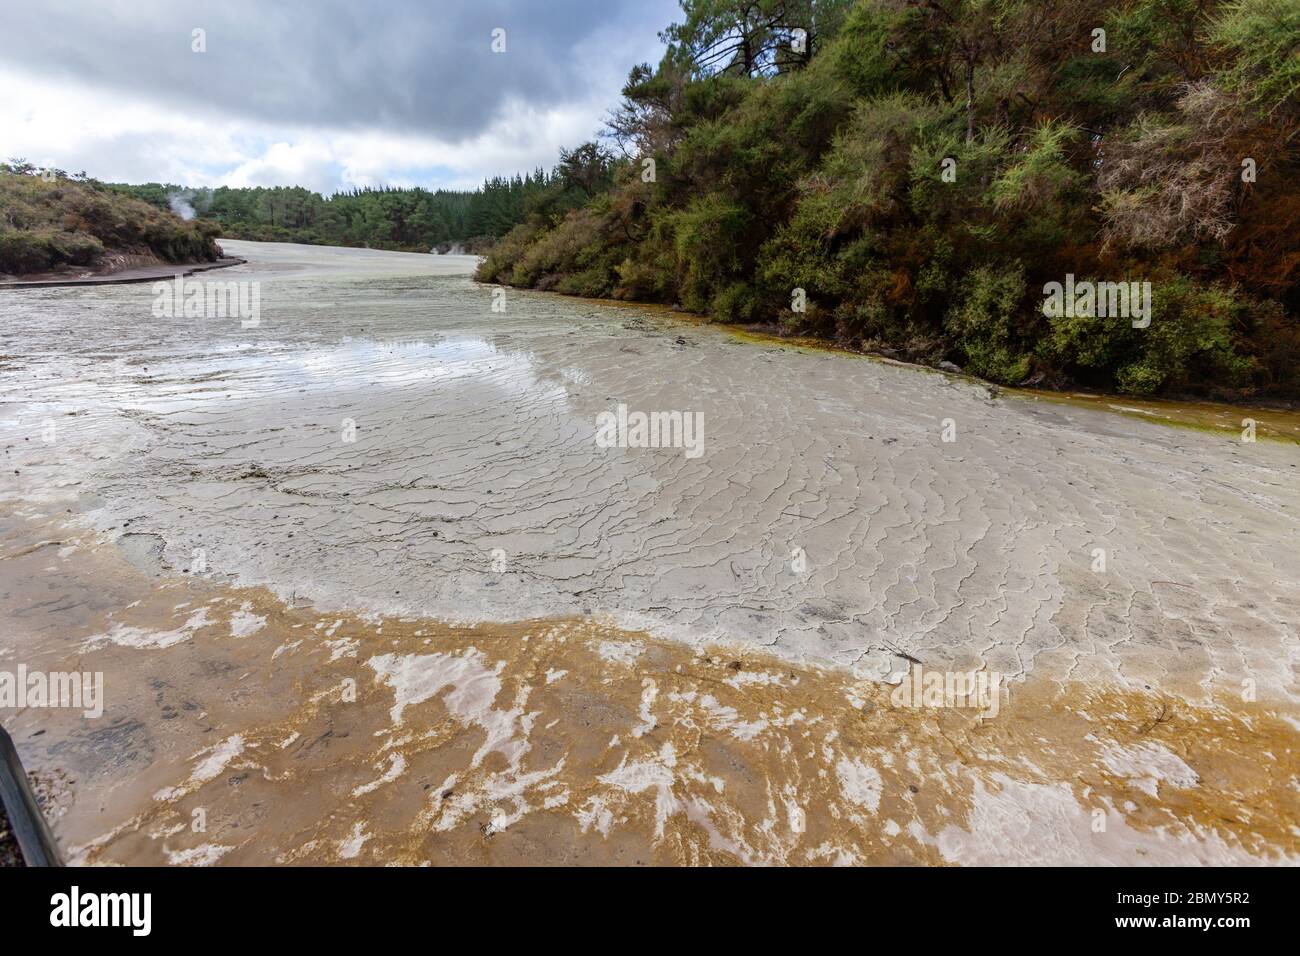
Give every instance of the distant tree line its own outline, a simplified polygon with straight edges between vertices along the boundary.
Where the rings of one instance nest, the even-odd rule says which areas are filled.
[[[174,184],[108,184],[109,189],[144,200],[159,208],[191,214],[219,225],[223,237],[264,241],[282,241],[427,252],[434,248],[494,240],[530,216],[552,216],[584,204],[597,190],[609,187],[607,161],[603,154],[576,163],[565,153],[559,166],[549,173],[540,168],[528,174],[488,179],[479,190],[464,191],[387,187],[353,189],[325,196],[302,187],[224,187],[196,189]]]

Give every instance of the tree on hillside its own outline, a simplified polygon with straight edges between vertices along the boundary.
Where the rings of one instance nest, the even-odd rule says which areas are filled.
[[[820,43],[834,31],[850,4],[848,0],[680,0],[685,19],[660,33],[661,39],[669,45],[667,59],[695,74],[708,76],[718,73],[752,76],[781,72],[806,64]]]
[[[607,151],[595,142],[587,142],[572,150],[561,149],[560,162],[557,168],[557,174],[566,187],[580,190],[588,199],[607,186],[610,181],[611,159]]]
[[[625,156],[647,156],[672,147],[680,140],[681,130],[675,119],[681,108],[686,78],[682,70],[666,57],[657,70],[644,62],[633,67],[622,90],[622,102],[608,114],[604,136],[616,143]]]

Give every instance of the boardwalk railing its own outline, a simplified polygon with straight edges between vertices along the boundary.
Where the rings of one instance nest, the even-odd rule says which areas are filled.
[[[9,734],[0,726],[0,797],[26,865],[44,867],[63,865],[58,847],[32,792],[25,772]]]

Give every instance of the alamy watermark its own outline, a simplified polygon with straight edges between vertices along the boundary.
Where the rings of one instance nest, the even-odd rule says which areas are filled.
[[[86,718],[102,717],[104,706],[104,676],[102,672],[54,672],[30,671],[21,663],[15,671],[0,670],[0,708],[80,708]]]
[[[596,445],[602,448],[685,448],[685,457],[692,459],[699,458],[703,453],[704,431],[704,417],[702,412],[678,411],[657,411],[651,412],[629,411],[626,404],[620,403],[615,411],[602,412],[596,416]]]
[[[179,275],[172,282],[155,282],[152,287],[153,296],[152,315],[156,318],[240,318],[242,328],[257,328],[260,324],[260,281],[209,282],[187,281]]]
[[[1070,273],[1065,276],[1065,283],[1049,282],[1043,286],[1044,301],[1043,314],[1048,317],[1130,318],[1133,328],[1146,328],[1151,324],[1152,304],[1151,282],[1147,281],[1135,282],[1076,282],[1074,274]]]
[[[916,708],[967,708],[980,710],[980,717],[996,717],[999,711],[1003,677],[1000,673],[981,670],[962,672],[928,670],[919,665],[908,671],[893,676],[899,682],[891,693],[891,702],[894,706]]]
[[[50,897],[51,911],[49,920],[52,927],[129,927],[135,937],[149,936],[151,929],[151,893],[129,892],[118,893],[82,891],[74,884],[67,893],[57,893]]]

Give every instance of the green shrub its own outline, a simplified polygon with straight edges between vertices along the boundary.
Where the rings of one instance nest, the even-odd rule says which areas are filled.
[[[1125,393],[1147,395],[1163,390],[1204,391],[1210,384],[1224,390],[1246,386],[1258,363],[1250,357],[1239,353],[1234,342],[1234,329],[1253,304],[1228,287],[1201,285],[1182,275],[1153,283],[1150,326],[1136,329],[1127,318],[1051,317],[1051,330],[1044,343],[1044,351],[1071,371],[1092,372],[1092,377]]]
[[[1025,308],[1025,282],[1023,268],[1019,264],[1001,270],[984,265],[965,276],[958,286],[955,304],[946,315],[944,328],[963,357],[966,370],[985,378],[1005,384],[1015,384],[1027,377],[1030,365],[1030,356],[1022,344],[1026,336],[1024,317],[1029,310]]]
[[[48,244],[60,261],[76,265],[88,266],[98,261],[105,251],[103,243],[95,237],[84,233],[60,233],[49,237]]]
[[[57,263],[56,253],[50,244],[48,235],[31,232],[5,231],[0,233],[0,271],[13,274],[20,274],[47,270]]]
[[[17,274],[45,271],[63,264],[90,266],[99,260],[105,251],[103,244],[96,238],[85,233],[38,231],[27,232],[7,231],[0,233],[0,271]]]
[[[715,295],[711,303],[710,314],[717,321],[732,323],[747,323],[755,321],[759,316],[760,312],[758,295],[749,283],[734,283]]]
[[[1229,65],[1222,73],[1227,84],[1267,115],[1284,111],[1294,114],[1300,110],[1300,19],[1300,5],[1293,0],[1238,0],[1225,5],[1211,21],[1210,40],[1230,53]]]
[[[692,202],[688,207],[670,218],[680,279],[678,283],[683,306],[692,311],[703,312],[708,310],[714,297],[743,272],[738,251],[744,243],[751,224],[750,214],[741,204],[729,201],[719,194],[709,194]]]

